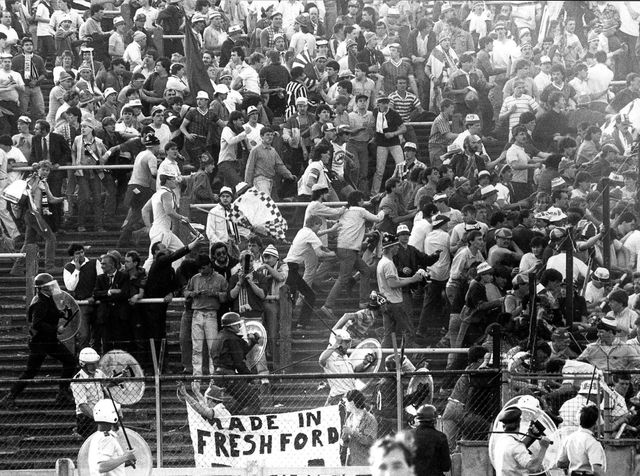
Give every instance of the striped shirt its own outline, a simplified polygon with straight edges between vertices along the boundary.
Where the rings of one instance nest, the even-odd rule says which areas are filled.
[[[417,109],[420,105],[420,101],[416,95],[408,91],[405,92],[404,98],[396,91],[395,91],[389,95],[390,103],[390,107],[398,113],[404,122],[410,122],[410,115],[412,111]]]
[[[296,102],[297,98],[302,97],[308,98],[308,93],[307,89],[305,85],[296,81],[291,81],[285,86],[285,91],[287,99],[287,107],[285,116],[288,120],[296,111]]]
[[[449,145],[449,141],[446,137],[446,134],[451,133],[451,129],[449,121],[441,112],[435,119],[432,125],[430,133],[429,144]]]
[[[522,94],[518,99],[514,96],[509,96],[505,98],[499,114],[501,116],[508,113],[512,109],[513,105],[516,105],[516,111],[510,114],[508,119],[509,133],[509,140],[512,136],[512,129],[514,126],[519,124],[520,117],[523,113],[531,111],[535,113],[538,109],[538,104],[532,97],[526,94]]]

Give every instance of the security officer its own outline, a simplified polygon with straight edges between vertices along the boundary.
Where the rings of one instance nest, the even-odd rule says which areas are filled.
[[[86,439],[98,429],[93,416],[93,410],[97,402],[105,398],[104,391],[101,382],[94,381],[90,382],[82,382],[86,379],[98,379],[102,378],[106,379],[106,375],[97,367],[101,356],[91,347],[86,347],[80,351],[79,358],[79,362],[81,369],[74,377],[74,382],[71,383],[71,388],[76,406],[76,421],[77,423],[76,432]]]
[[[30,330],[29,353],[26,370],[20,375],[18,382],[14,383],[7,395],[0,400],[0,407],[12,410],[16,410],[15,399],[28,385],[27,381],[33,379],[40,369],[47,355],[61,362],[63,366],[61,379],[71,379],[76,366],[74,355],[58,340],[58,334],[63,331],[65,325],[59,321],[71,318],[58,309],[53,297],[61,293],[58,283],[49,273],[41,273],[36,276],[34,282],[37,294],[28,309],[28,321],[31,325]],[[68,382],[60,382],[60,389],[56,398],[56,404],[64,404],[71,401]]]
[[[435,429],[435,425],[437,418],[436,408],[433,405],[427,404],[419,407],[414,419],[414,424],[415,428],[414,433],[415,457],[414,461],[416,474],[427,476],[444,476],[444,473],[451,469],[451,462],[447,438],[445,434]]]
[[[98,474],[107,474],[115,476],[125,475],[125,466],[136,462],[136,457],[133,450],[123,450],[117,439],[116,432],[117,428],[119,404],[115,404],[111,399],[102,399],[96,403],[93,409],[93,416],[98,429],[90,444],[88,454],[88,460],[89,472],[91,475]]]
[[[521,440],[520,435],[520,425],[522,412],[519,408],[510,406],[504,409],[498,417],[499,421],[503,423],[504,433],[500,437],[496,446],[496,453],[494,459],[494,467],[497,476],[509,476],[528,475],[534,472],[539,472],[543,471],[542,462],[545,456],[547,450],[551,442],[548,438],[542,437],[539,441],[540,449],[536,455],[533,455]]]
[[[216,375],[248,375],[252,373],[247,366],[245,359],[248,353],[258,341],[260,336],[255,333],[248,336],[248,341],[243,338],[243,320],[238,313],[230,312],[223,315],[221,319],[222,328],[212,350],[212,356]],[[236,414],[246,406],[249,413],[256,414],[260,412],[258,393],[249,380],[226,380],[219,379],[219,385],[224,388],[236,401],[231,413]]]

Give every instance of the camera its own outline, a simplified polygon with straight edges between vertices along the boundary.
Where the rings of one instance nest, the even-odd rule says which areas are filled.
[[[251,256],[247,253],[243,258],[243,262],[242,264],[243,268],[243,272],[246,276],[247,275],[251,272]]]

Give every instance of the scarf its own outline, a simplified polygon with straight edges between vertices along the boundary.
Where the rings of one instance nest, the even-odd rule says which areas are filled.
[[[38,74],[32,61],[33,54],[28,54],[24,53],[24,77],[25,81],[29,81],[34,80],[38,78]]]
[[[388,128],[388,124],[386,118],[386,113],[383,114],[382,112],[378,111],[378,114],[376,120],[376,133],[384,134],[384,129]]]

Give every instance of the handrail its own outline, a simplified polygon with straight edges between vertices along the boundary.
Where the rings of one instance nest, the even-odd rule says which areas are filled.
[[[25,258],[26,257],[26,253],[16,252],[18,253],[0,253],[0,260],[5,259]]]
[[[51,170],[128,170],[133,169],[133,164],[118,164],[116,165],[63,165]],[[25,172],[29,172],[34,171],[33,167],[22,166],[20,167],[13,167],[11,171]]]

